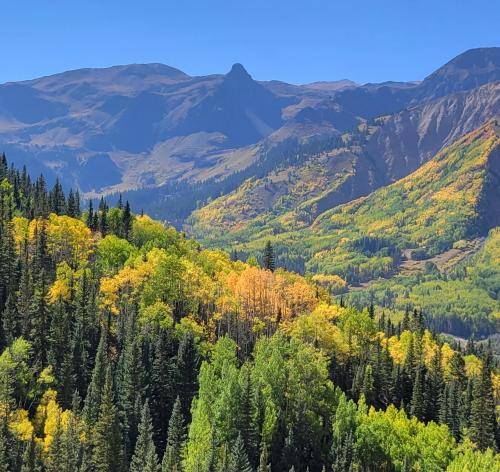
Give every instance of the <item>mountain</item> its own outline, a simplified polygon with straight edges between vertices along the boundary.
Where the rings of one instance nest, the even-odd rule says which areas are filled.
[[[44,169],[48,174],[57,175],[68,185],[78,186],[82,191],[111,191],[156,186],[180,179],[194,181],[232,173],[251,164],[261,150],[270,148],[276,143],[289,138],[308,140],[317,136],[328,137],[338,133],[336,128],[345,129],[357,123],[357,119],[336,106],[321,105],[317,114],[306,112],[327,99],[329,92],[318,88],[255,82],[241,64],[235,64],[228,74],[199,77],[191,77],[176,69],[160,64],[115,66],[107,69],[82,69],[24,82],[3,84],[0,88],[0,147],[8,153],[16,164],[27,164],[34,170]]]
[[[457,140],[411,174],[392,184],[376,190],[369,195],[341,205],[332,204],[330,208],[322,212],[309,224],[297,220],[301,210],[312,207],[318,200],[317,196],[299,205],[295,202],[280,216],[259,222],[259,217],[246,224],[237,221],[232,224],[225,219],[228,212],[230,220],[232,205],[248,205],[254,212],[260,209],[246,193],[245,198],[223,197],[194,213],[194,230],[197,235],[205,235],[205,240],[210,243],[209,235],[215,235],[216,243],[246,251],[257,250],[269,237],[286,252],[286,258],[293,254],[305,262],[305,270],[321,273],[336,273],[352,281],[363,281],[382,274],[390,274],[399,261],[401,249],[420,248],[432,256],[450,248],[454,242],[484,234],[491,228],[500,225],[500,213],[497,203],[500,198],[500,140],[496,120],[490,120],[487,124]],[[253,189],[265,199],[263,188],[277,186],[276,180],[267,179],[261,186],[250,180],[239,192]],[[324,162],[339,160],[347,155],[322,154],[316,158]],[[314,185],[314,178],[302,180],[303,187]],[[364,237],[377,250],[364,248]],[[338,182],[349,177],[349,173],[336,175]],[[335,179],[329,175],[325,180],[335,186]],[[282,207],[290,196],[283,192],[285,198],[280,201]],[[222,220],[220,232],[213,231]],[[324,188],[327,184],[319,180],[319,187]]]
[[[193,213],[191,220],[195,234],[202,239],[217,238],[219,234],[225,234],[227,240],[232,233],[237,240],[240,232],[256,232],[265,227],[272,227],[274,232],[283,232],[292,226],[298,227],[311,223],[317,216],[328,209],[368,194],[378,188],[399,180],[417,169],[440,150],[468,132],[474,130],[492,117],[500,116],[500,82],[483,86],[468,92],[462,92],[437,99],[376,120],[376,124],[361,128],[360,135],[344,136],[344,142],[335,149],[329,150],[319,155],[309,154],[302,161],[280,166],[259,179],[253,178],[234,191],[216,199]]]
[[[347,80],[298,85],[276,81],[260,82],[253,80],[241,64],[235,64],[227,74],[192,77],[175,68],[160,64],[137,64],[98,69],[81,69],[23,82],[0,85],[0,147],[17,165],[28,164],[32,173],[43,171],[51,180],[58,176],[66,186],[75,186],[88,195],[138,190],[128,196],[142,200],[142,189],[158,189],[157,194],[168,199],[172,189],[179,181],[195,185],[208,181],[212,184],[249,169],[269,153],[296,145],[306,147],[315,142],[331,140],[373,118],[402,111],[452,94],[463,93],[499,79],[499,47],[467,51],[420,82],[357,85]],[[221,193],[204,191],[202,201]],[[159,211],[156,216],[171,218],[171,214]],[[231,191],[242,182],[236,182]]]
[[[500,310],[498,299],[500,276],[498,269],[498,229],[500,221],[500,128],[496,120],[491,120],[484,125],[452,143],[411,174],[366,196],[341,205],[334,205],[309,223],[299,215],[315,205],[318,197],[297,205],[297,198],[280,189],[278,173],[274,178],[248,182],[234,194],[221,198],[194,212],[194,235],[205,235],[205,244],[231,247],[238,257],[258,256],[268,240],[273,244],[278,264],[292,270],[317,274],[337,276],[349,283],[349,302],[359,307],[375,302],[382,307],[404,311],[409,306],[424,309],[429,323],[438,330],[465,337],[490,334],[496,331],[496,315]],[[298,195],[299,189],[314,186],[325,187],[325,181],[342,182],[341,176],[307,174],[307,179],[289,184]],[[277,217],[259,213],[261,203],[278,193],[273,209],[285,206],[289,209]],[[236,209],[257,214],[247,222],[238,219],[239,213]],[[324,153],[316,158],[324,163],[341,157]],[[480,249],[478,257],[461,268],[460,263],[468,260]],[[493,232],[485,245],[484,240],[491,228]],[[311,172],[316,168],[310,165]]]

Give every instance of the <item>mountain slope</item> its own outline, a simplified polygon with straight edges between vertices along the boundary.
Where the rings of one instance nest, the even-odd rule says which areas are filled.
[[[358,282],[382,275],[390,275],[400,262],[402,256],[401,249],[419,248],[429,254],[435,254],[451,247],[454,242],[484,234],[489,228],[500,225],[500,215],[496,206],[500,195],[500,139],[495,121],[490,121],[482,127],[460,139],[442,151],[416,171],[398,182],[377,190],[368,196],[323,212],[310,226],[301,230],[274,234],[270,231],[245,235],[248,239],[239,240],[229,235],[223,241],[239,250],[250,252],[262,248],[267,238],[274,240],[278,253],[286,254],[285,263],[294,268],[300,268],[299,260],[304,264],[303,269],[314,272],[337,274],[352,282]]]
[[[347,239],[337,247],[352,248],[352,242],[365,236],[380,239],[385,239],[399,249],[414,247],[422,248],[429,254],[435,254],[451,247],[454,242],[483,234],[491,227],[500,225],[495,203],[500,197],[500,140],[495,122],[490,122],[484,126],[462,138],[441,152],[409,176],[364,198],[323,213],[314,223],[309,230],[313,237],[328,234]],[[323,272],[322,267],[332,264],[336,256],[331,259],[327,253],[313,259],[310,268]]]
[[[328,92],[319,89],[296,86],[274,87],[253,80],[240,64],[235,64],[228,74],[191,77],[176,69],[160,64],[145,64],[96,69],[77,70],[25,82],[0,85],[0,148],[9,154],[17,165],[28,164],[36,170],[46,168],[48,175],[59,175],[66,184],[77,186],[84,191],[108,191],[157,186],[180,178],[193,181],[232,173],[250,165],[262,151],[285,139],[306,140],[318,136],[327,137],[337,134],[336,125],[343,129],[357,123],[357,118],[337,107],[322,106],[330,113],[294,118],[304,109],[312,109],[328,97]],[[288,123],[283,133],[273,134]],[[99,174],[97,181],[88,178],[93,174]],[[104,165],[107,172],[99,172]]]
[[[162,199],[175,182],[198,183],[210,180],[212,185],[252,166],[268,153],[283,145],[306,145],[317,140],[328,140],[355,128],[366,120],[382,115],[391,114],[455,93],[460,93],[500,79],[500,62],[498,47],[467,51],[421,82],[370,84],[359,86],[348,81],[310,84],[298,86],[277,81],[257,82],[237,63],[228,74],[191,77],[181,71],[161,64],[129,65],[100,69],[82,69],[30,81],[0,85],[0,150],[7,152],[17,165],[28,164],[34,175],[41,170],[51,179],[58,175],[66,185],[77,186],[88,195],[155,188]],[[158,217],[170,217],[169,210],[159,210]]]
[[[319,156],[312,155],[294,165],[273,170],[263,178],[255,180],[232,192],[215,200],[203,208],[194,212],[191,221],[194,233],[200,239],[216,239],[224,236],[227,240],[238,239],[243,241],[266,226],[273,228],[273,232],[282,232],[290,229],[291,223],[298,227],[311,222],[322,212],[365,195],[378,188],[400,179],[413,172],[445,146],[479,126],[492,117],[500,115],[500,82],[485,85],[474,90],[444,97],[376,120],[375,126],[361,127],[362,133],[344,135],[344,144]],[[250,212],[240,205],[234,203],[238,201],[245,202],[252,207]],[[262,198],[263,193],[269,197]]]

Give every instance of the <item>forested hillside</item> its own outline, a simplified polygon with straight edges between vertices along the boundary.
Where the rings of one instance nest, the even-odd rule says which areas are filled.
[[[267,245],[264,254],[242,263],[223,251],[204,249],[195,241],[145,215],[134,214],[122,199],[111,209],[103,199],[97,207],[83,205],[77,192],[65,195],[59,183],[49,190],[42,176],[33,183],[27,174],[8,167],[5,157],[0,163],[0,471],[102,472],[297,471],[491,471],[500,469],[498,411],[500,400],[500,375],[488,345],[470,342],[464,348],[428,330],[423,314],[416,310],[394,318],[368,304],[357,308],[332,301],[330,291],[336,275],[308,278],[277,268],[272,245]],[[487,251],[479,261],[487,264]]]
[[[206,244],[232,247],[243,259],[247,255],[257,255],[268,240],[274,245],[278,265],[302,273],[338,275],[342,281],[334,290],[366,284],[378,292],[376,299],[380,306],[401,310],[417,308],[423,310],[436,329],[465,337],[490,334],[495,331],[500,307],[496,293],[498,275],[496,255],[486,259],[488,279],[493,283],[489,286],[476,278],[475,290],[462,290],[464,302],[455,302],[456,283],[445,302],[431,287],[421,287],[429,296],[410,294],[407,287],[418,282],[400,278],[371,287],[377,279],[394,277],[401,274],[406,259],[429,260],[427,268],[413,274],[419,282],[426,271],[440,277],[465,278],[447,271],[433,270],[433,258],[445,257],[448,251],[468,246],[475,238],[487,236],[489,230],[500,225],[500,215],[497,203],[500,196],[500,160],[498,127],[494,119],[447,147],[410,175],[392,184],[343,205],[327,204],[327,209],[314,218],[317,208],[353,173],[360,172],[359,167],[333,176],[325,162],[341,160],[342,154],[321,154],[313,161],[301,165],[301,178],[295,179],[288,174],[288,188],[294,187],[292,195],[285,194],[273,205],[282,213],[271,216],[265,213],[250,220],[238,220],[238,210],[246,202],[254,210],[259,207],[251,198],[260,184],[262,189],[278,185],[279,174],[272,180],[251,181],[237,194],[220,198],[194,213],[194,233],[199,236],[216,234],[215,239],[205,238]],[[307,170],[316,172],[317,195],[300,202],[300,189],[313,186]],[[375,300],[372,290],[361,295],[355,294],[351,298],[360,307]],[[400,292],[396,303],[394,292]],[[488,248],[496,247],[493,241]],[[446,286],[438,284],[440,290]]]

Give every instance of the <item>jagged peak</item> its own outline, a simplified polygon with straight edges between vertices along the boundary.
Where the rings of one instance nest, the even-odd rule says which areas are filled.
[[[241,63],[235,63],[231,68],[231,69],[228,74],[226,74],[227,79],[228,78],[243,79],[249,79],[253,78],[251,76],[244,67]]]

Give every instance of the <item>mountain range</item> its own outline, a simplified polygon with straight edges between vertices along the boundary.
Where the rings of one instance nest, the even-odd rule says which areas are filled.
[[[376,117],[392,115],[371,140],[366,151],[376,159],[384,159],[384,168],[377,169],[380,182],[405,175],[454,138],[480,124],[487,117],[498,112],[498,83],[500,76],[500,47],[468,50],[420,82],[358,85],[348,80],[297,85],[276,81],[254,81],[241,64],[235,64],[227,74],[192,77],[177,69],[160,64],[129,65],[98,69],[81,69],[23,82],[7,83],[0,86],[0,146],[16,164],[27,163],[34,173],[43,170],[47,176],[58,176],[66,186],[77,187],[88,195],[166,186],[176,182],[197,183],[224,179],[247,168],[275,149],[304,145],[337,137]]]
[[[495,332],[500,292],[498,231],[487,235],[500,225],[500,159],[498,129],[500,110],[500,47],[468,50],[420,81],[360,85],[348,80],[295,85],[279,81],[255,81],[241,64],[234,64],[227,74],[193,77],[163,64],[137,64],[98,69],[81,69],[28,81],[0,85],[0,148],[16,166],[26,164],[33,176],[42,171],[49,181],[58,178],[65,188],[78,188],[85,198],[95,199],[105,194],[110,203],[121,194],[136,211],[141,210],[189,232],[207,246],[231,248],[236,258],[259,257],[266,241],[272,241],[278,265],[294,271],[332,277],[340,291],[350,290],[350,301],[360,307],[372,302],[392,310],[423,305],[437,329],[463,335]],[[448,299],[445,312],[435,300],[433,289]],[[453,305],[455,293],[461,293],[467,304]]]

